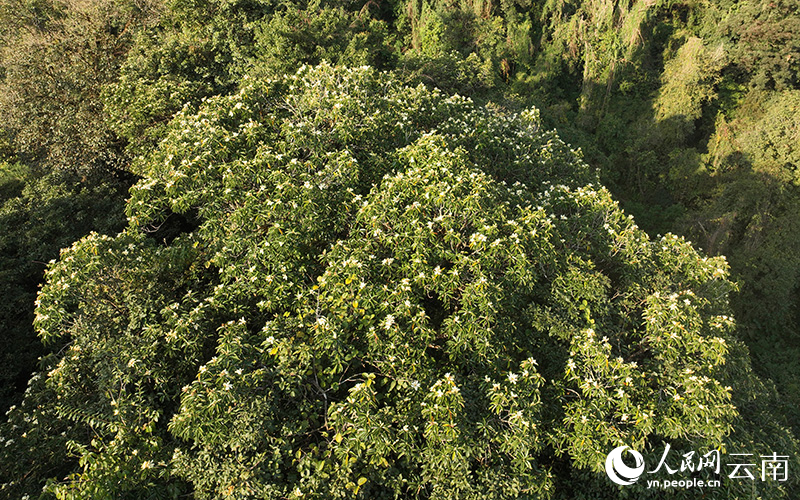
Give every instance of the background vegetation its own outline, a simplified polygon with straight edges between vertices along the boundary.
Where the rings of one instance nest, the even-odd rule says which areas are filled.
[[[362,411],[332,425],[327,448],[311,451],[312,438],[275,445],[301,454],[293,477],[284,462],[256,462],[266,451],[249,442],[219,448],[224,431],[203,425],[255,426],[246,418],[268,401],[241,388],[240,401],[252,408],[227,424],[207,412],[214,404],[182,395],[181,387],[208,383],[199,367],[217,375],[230,355],[263,361],[277,354],[252,340],[275,314],[299,318],[320,307],[343,308],[309,292],[314,280],[366,250],[355,236],[366,222],[342,207],[387,181],[363,211],[376,210],[403,180],[386,181],[414,156],[485,176],[460,190],[489,189],[481,203],[516,199],[492,183],[523,181],[534,194],[545,181],[575,189],[603,184],[643,232],[631,237],[659,243],[668,231],[683,237],[708,257],[725,255],[730,266],[729,305],[736,324],[719,337],[730,343],[725,370],[708,376],[734,388],[730,402],[738,411],[716,416],[727,435],[671,431],[666,424],[626,436],[654,447],[667,438],[685,438],[687,446],[724,441],[731,447],[770,446],[788,454],[800,429],[800,249],[800,197],[800,11],[792,0],[640,1],[374,1],[168,0],[94,1],[0,0],[0,289],[0,337],[5,348],[0,373],[0,411],[13,407],[2,430],[0,481],[9,497],[45,493],[59,497],[246,496],[233,481],[247,470],[262,471],[250,486],[265,495],[289,495],[293,489],[270,491],[265,484],[297,484],[322,461],[344,491],[375,497],[375,485],[394,481],[395,492],[418,466],[442,482],[416,486],[417,496],[438,499],[436,486],[459,474],[409,462],[389,480],[370,468],[354,470],[337,450],[378,438],[348,434],[369,411],[370,391],[390,383],[384,368],[364,391]],[[571,410],[540,390],[532,374],[529,401],[544,401],[535,411],[547,446],[529,444],[538,468],[551,474],[537,494],[598,497],[605,487],[588,465],[597,457],[566,446],[584,431],[546,440],[547,428]],[[587,275],[578,294],[587,304],[559,320],[578,337],[602,309],[617,331],[638,328],[618,322],[643,313],[600,298],[625,290],[618,273],[595,254],[559,264],[547,292]],[[286,185],[290,198],[310,205],[276,209],[261,233],[247,233],[244,222],[259,218],[238,195],[261,188],[247,175],[248,163],[283,165],[292,158],[315,166],[335,189],[324,195]],[[524,180],[491,144],[508,140],[514,130],[498,123],[531,106],[537,107],[536,130],[557,129],[562,140],[582,152],[579,159],[556,139],[549,177]],[[522,371],[520,353],[484,368],[450,366],[453,382],[437,369],[419,381],[457,386],[468,403],[483,389],[468,373],[498,378]],[[33,321],[37,298],[54,300],[61,282],[77,289],[58,322]],[[653,260],[640,298],[655,307],[653,281],[677,282],[678,262]],[[563,351],[569,340],[528,349],[547,353],[553,366],[538,368],[546,380],[570,380]],[[258,237],[285,244],[262,267],[225,269],[259,244]],[[336,98],[302,93],[293,81],[356,81]],[[338,67],[372,66],[390,76],[342,76],[329,68],[291,78],[300,68],[325,62]],[[455,92],[475,102],[451,104],[463,123],[451,126],[431,112]],[[457,307],[440,298],[415,305],[442,323]],[[287,164],[262,182],[272,190],[301,175]],[[276,372],[292,371],[289,352],[309,371],[319,366],[286,346]],[[424,170],[418,173],[420,186],[459,183]],[[171,178],[193,157],[204,177]],[[412,266],[396,275],[360,270],[392,281],[430,271]],[[689,267],[704,266],[688,244],[677,244]],[[481,132],[469,116],[483,112],[497,130]],[[527,300],[558,309],[545,292],[532,289]],[[587,210],[619,211],[604,193]],[[609,407],[589,417],[595,424],[621,417]],[[228,284],[253,279],[262,289],[226,291]],[[611,346],[629,362],[637,342]],[[727,306],[722,303],[696,313],[707,322]],[[448,440],[448,453],[482,456]],[[443,142],[417,142],[424,132],[444,133]],[[210,129],[204,118],[239,136],[227,138]],[[577,250],[582,245],[578,229],[563,238]],[[370,451],[396,464],[398,450]],[[228,471],[219,461],[231,452],[240,458]],[[189,320],[203,326],[198,334],[180,333]],[[353,387],[342,386],[335,399],[344,405]],[[380,403],[390,421],[399,401]],[[556,205],[544,209],[549,214],[578,214]],[[770,499],[793,493],[777,489],[759,493]],[[294,319],[268,323],[285,333]],[[514,442],[500,467],[512,467]],[[484,139],[484,157],[468,157]],[[258,281],[287,274],[278,286]],[[371,365],[378,362],[363,353],[350,354]],[[535,313],[519,322],[545,324]],[[69,364],[69,378],[51,371]],[[210,297],[226,306],[200,307]],[[703,280],[686,288],[702,295]],[[297,234],[279,228],[294,220]],[[182,340],[164,343],[170,330]],[[191,414],[185,425],[170,418]],[[457,139],[473,128],[478,137]],[[492,171],[505,161],[510,171]],[[279,435],[303,435],[305,428]]]

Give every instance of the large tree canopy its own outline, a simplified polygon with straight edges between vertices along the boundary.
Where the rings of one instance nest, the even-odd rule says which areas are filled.
[[[643,450],[669,441],[698,449],[725,446],[764,451],[775,443],[781,453],[796,453],[793,441],[764,408],[737,410],[738,400],[761,401],[770,394],[750,371],[746,351],[734,337],[727,296],[733,288],[724,258],[703,258],[685,240],[669,235],[653,241],[622,212],[578,154],[541,126],[535,109],[516,114],[426,89],[405,87],[373,69],[337,69],[324,65],[274,80],[245,81],[237,94],[206,99],[197,109],[188,106],[174,117],[158,150],[138,161],[140,179],[128,202],[128,228],[115,237],[91,235],[78,241],[49,267],[34,321],[43,340],[64,346],[46,361],[49,370],[33,380],[21,409],[11,410],[0,450],[0,481],[8,492],[32,492],[52,476],[46,491],[60,498],[160,498],[191,492],[196,498],[495,498],[616,497],[619,493],[599,471],[606,452],[623,443]],[[778,497],[778,483],[745,483],[726,487],[756,488]],[[758,412],[759,429],[745,425]]]

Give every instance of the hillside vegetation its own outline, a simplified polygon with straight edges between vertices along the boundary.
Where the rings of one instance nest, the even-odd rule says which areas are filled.
[[[0,305],[0,411],[0,494],[9,498],[581,498],[658,497],[640,484],[621,491],[601,471],[606,452],[622,443],[644,451],[673,447],[790,455],[789,482],[725,482],[720,498],[795,498],[800,420],[800,222],[800,8],[792,0],[642,1],[474,1],[310,2],[242,0],[162,0],[98,1],[0,0],[0,282],[5,298]],[[698,498],[690,489],[674,497]]]

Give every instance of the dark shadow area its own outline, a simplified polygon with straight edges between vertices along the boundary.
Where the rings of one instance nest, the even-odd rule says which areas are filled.
[[[190,233],[197,229],[202,224],[196,208],[185,214],[170,212],[159,225],[151,225],[143,229],[145,234],[159,244],[164,246],[168,246],[179,236]]]

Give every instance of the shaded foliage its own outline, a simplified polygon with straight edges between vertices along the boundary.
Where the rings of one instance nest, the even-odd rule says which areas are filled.
[[[84,182],[67,173],[56,173],[37,179],[25,167],[0,164],[0,280],[3,284],[4,299],[0,305],[0,339],[4,346],[0,368],[0,410],[4,411],[18,400],[40,356],[45,353],[32,328],[33,312],[32,307],[47,264],[58,257],[60,249],[67,246],[93,229],[104,232],[116,232],[124,221],[122,209],[125,186],[96,179]]]

